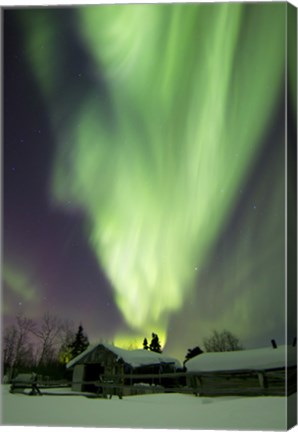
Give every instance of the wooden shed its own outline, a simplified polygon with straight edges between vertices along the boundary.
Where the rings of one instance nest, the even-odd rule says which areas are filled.
[[[204,353],[188,361],[185,365],[187,369],[187,383],[188,387],[192,388],[195,394],[207,396],[242,395],[242,396],[271,395],[290,395],[297,391],[297,359],[296,347],[288,346],[281,346],[278,348],[263,348],[251,350],[247,350],[224,352]]]
[[[85,391],[99,393],[100,382],[106,382],[113,381],[114,385],[124,386],[127,394],[133,394],[132,387],[137,384],[160,385],[164,385],[167,378],[163,379],[162,374],[175,372],[177,368],[181,368],[180,362],[173,358],[157,353],[142,349],[134,350],[125,350],[106,343],[99,343],[99,344],[91,346],[67,364],[67,368],[73,370],[72,387],[72,391]]]

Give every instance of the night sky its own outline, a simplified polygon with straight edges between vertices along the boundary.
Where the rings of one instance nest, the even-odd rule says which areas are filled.
[[[8,9],[4,11],[3,258],[3,321],[8,324],[19,311],[37,321],[46,311],[83,325],[91,341],[108,340],[122,346],[139,343],[153,332],[159,333],[167,353],[183,358],[188,348],[198,345],[214,330],[228,329],[236,334],[246,348],[268,345],[272,338],[283,344],[285,331],[285,184],[284,65],[285,55],[284,24],[285,4],[243,4],[90,6],[81,8],[60,8]]]

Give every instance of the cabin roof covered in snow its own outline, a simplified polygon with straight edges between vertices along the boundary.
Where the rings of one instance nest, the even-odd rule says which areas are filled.
[[[289,367],[295,365],[297,360],[296,357],[297,353],[295,348],[283,345],[275,349],[270,347],[255,349],[237,351],[204,353],[197,356],[187,361],[185,365],[188,371],[193,372],[197,372],[241,370],[260,370],[280,368],[285,367],[286,363]]]
[[[125,363],[129,364],[133,367],[138,367],[146,365],[151,365],[165,363],[174,363],[176,367],[181,367],[180,363],[177,359],[170,357],[144,349],[128,350],[123,349],[106,343],[100,343],[95,345],[91,345],[83,352],[70,361],[67,365],[67,368],[70,368],[86,357],[92,352],[99,347],[102,346],[108,350],[116,354],[119,359],[121,358]]]

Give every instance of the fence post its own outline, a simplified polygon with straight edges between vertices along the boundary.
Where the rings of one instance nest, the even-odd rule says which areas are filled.
[[[263,391],[264,394],[265,389],[268,388],[268,384],[265,372],[264,371],[261,371],[257,372],[257,374],[260,386]]]

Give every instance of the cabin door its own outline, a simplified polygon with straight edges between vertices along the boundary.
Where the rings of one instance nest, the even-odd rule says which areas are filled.
[[[94,392],[96,393],[99,387],[95,385],[95,382],[98,382],[102,367],[98,364],[86,364],[85,367],[85,374],[84,379],[85,383],[87,381],[84,385],[83,390],[86,391],[90,392]],[[88,383],[89,380],[90,383]]]

